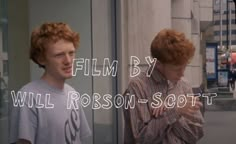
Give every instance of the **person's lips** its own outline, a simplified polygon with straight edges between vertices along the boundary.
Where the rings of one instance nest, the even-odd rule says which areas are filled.
[[[67,73],[71,73],[72,67],[67,67],[65,68],[62,69]]]

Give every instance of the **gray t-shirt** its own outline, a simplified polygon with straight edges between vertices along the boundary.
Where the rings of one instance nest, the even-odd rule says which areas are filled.
[[[62,90],[52,87],[42,80],[38,80],[30,83],[24,86],[20,91],[22,97],[25,93],[25,99],[24,106],[20,105],[15,105],[12,109],[10,121],[10,143],[14,143],[19,139],[25,139],[31,141],[32,144],[80,144],[87,137],[91,135],[91,131],[88,125],[85,115],[81,106],[75,109],[73,108],[69,109],[67,108],[68,94],[71,91],[75,91],[72,87],[67,84],[64,85],[64,89]],[[17,94],[11,93],[11,96],[16,98]],[[13,105],[16,104],[13,99]],[[19,94],[18,97],[19,100]]]

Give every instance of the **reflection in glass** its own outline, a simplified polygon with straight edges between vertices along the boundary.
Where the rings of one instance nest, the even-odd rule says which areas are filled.
[[[7,40],[7,16],[6,12],[7,6],[7,0],[0,0],[0,131],[1,129],[0,142],[2,144],[7,144],[8,142],[8,65]]]

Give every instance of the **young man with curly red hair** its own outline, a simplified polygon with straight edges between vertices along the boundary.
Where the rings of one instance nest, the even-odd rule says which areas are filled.
[[[75,91],[72,87],[65,83],[66,79],[72,78],[72,65],[79,42],[79,37],[78,33],[72,31],[70,27],[66,24],[57,22],[59,23],[45,23],[33,31],[31,37],[30,58],[37,64],[44,69],[44,73],[40,79],[29,83],[22,88],[19,92],[27,94],[24,106],[13,107],[10,122],[10,143],[29,144],[56,144],[63,143],[70,144],[75,143],[80,144],[87,137],[91,135],[91,132],[86,119],[85,115],[81,106],[77,109],[67,109],[67,96],[70,91]],[[51,107],[42,107],[38,102],[46,102],[49,94],[50,98]],[[30,102],[26,100],[32,99],[34,105],[30,105]],[[29,97],[31,93],[34,97]]]
[[[131,96],[135,95],[135,108],[124,108],[125,127],[124,142],[126,144],[195,144],[203,135],[203,118],[200,112],[200,108],[202,105],[198,98],[192,96],[192,87],[182,79],[186,67],[194,55],[195,48],[191,42],[186,38],[184,34],[171,29],[164,29],[159,32],[152,42],[151,47],[151,56],[156,59],[156,63],[153,64],[154,68],[150,77],[146,76],[146,73],[142,73],[138,76],[131,80],[125,93],[124,96],[126,100],[131,100]],[[142,100],[147,100],[147,103],[139,102],[140,98]],[[178,101],[181,96],[182,101]],[[195,101],[194,105],[191,103]]]

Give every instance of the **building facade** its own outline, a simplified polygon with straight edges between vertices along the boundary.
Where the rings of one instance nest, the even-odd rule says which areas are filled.
[[[236,45],[236,24],[235,9],[235,5],[233,1],[231,0],[221,0],[223,1],[218,0],[214,0],[214,9],[213,13],[214,27],[214,37],[216,42],[220,45],[222,40],[222,46],[226,47],[230,47],[232,45]]]

